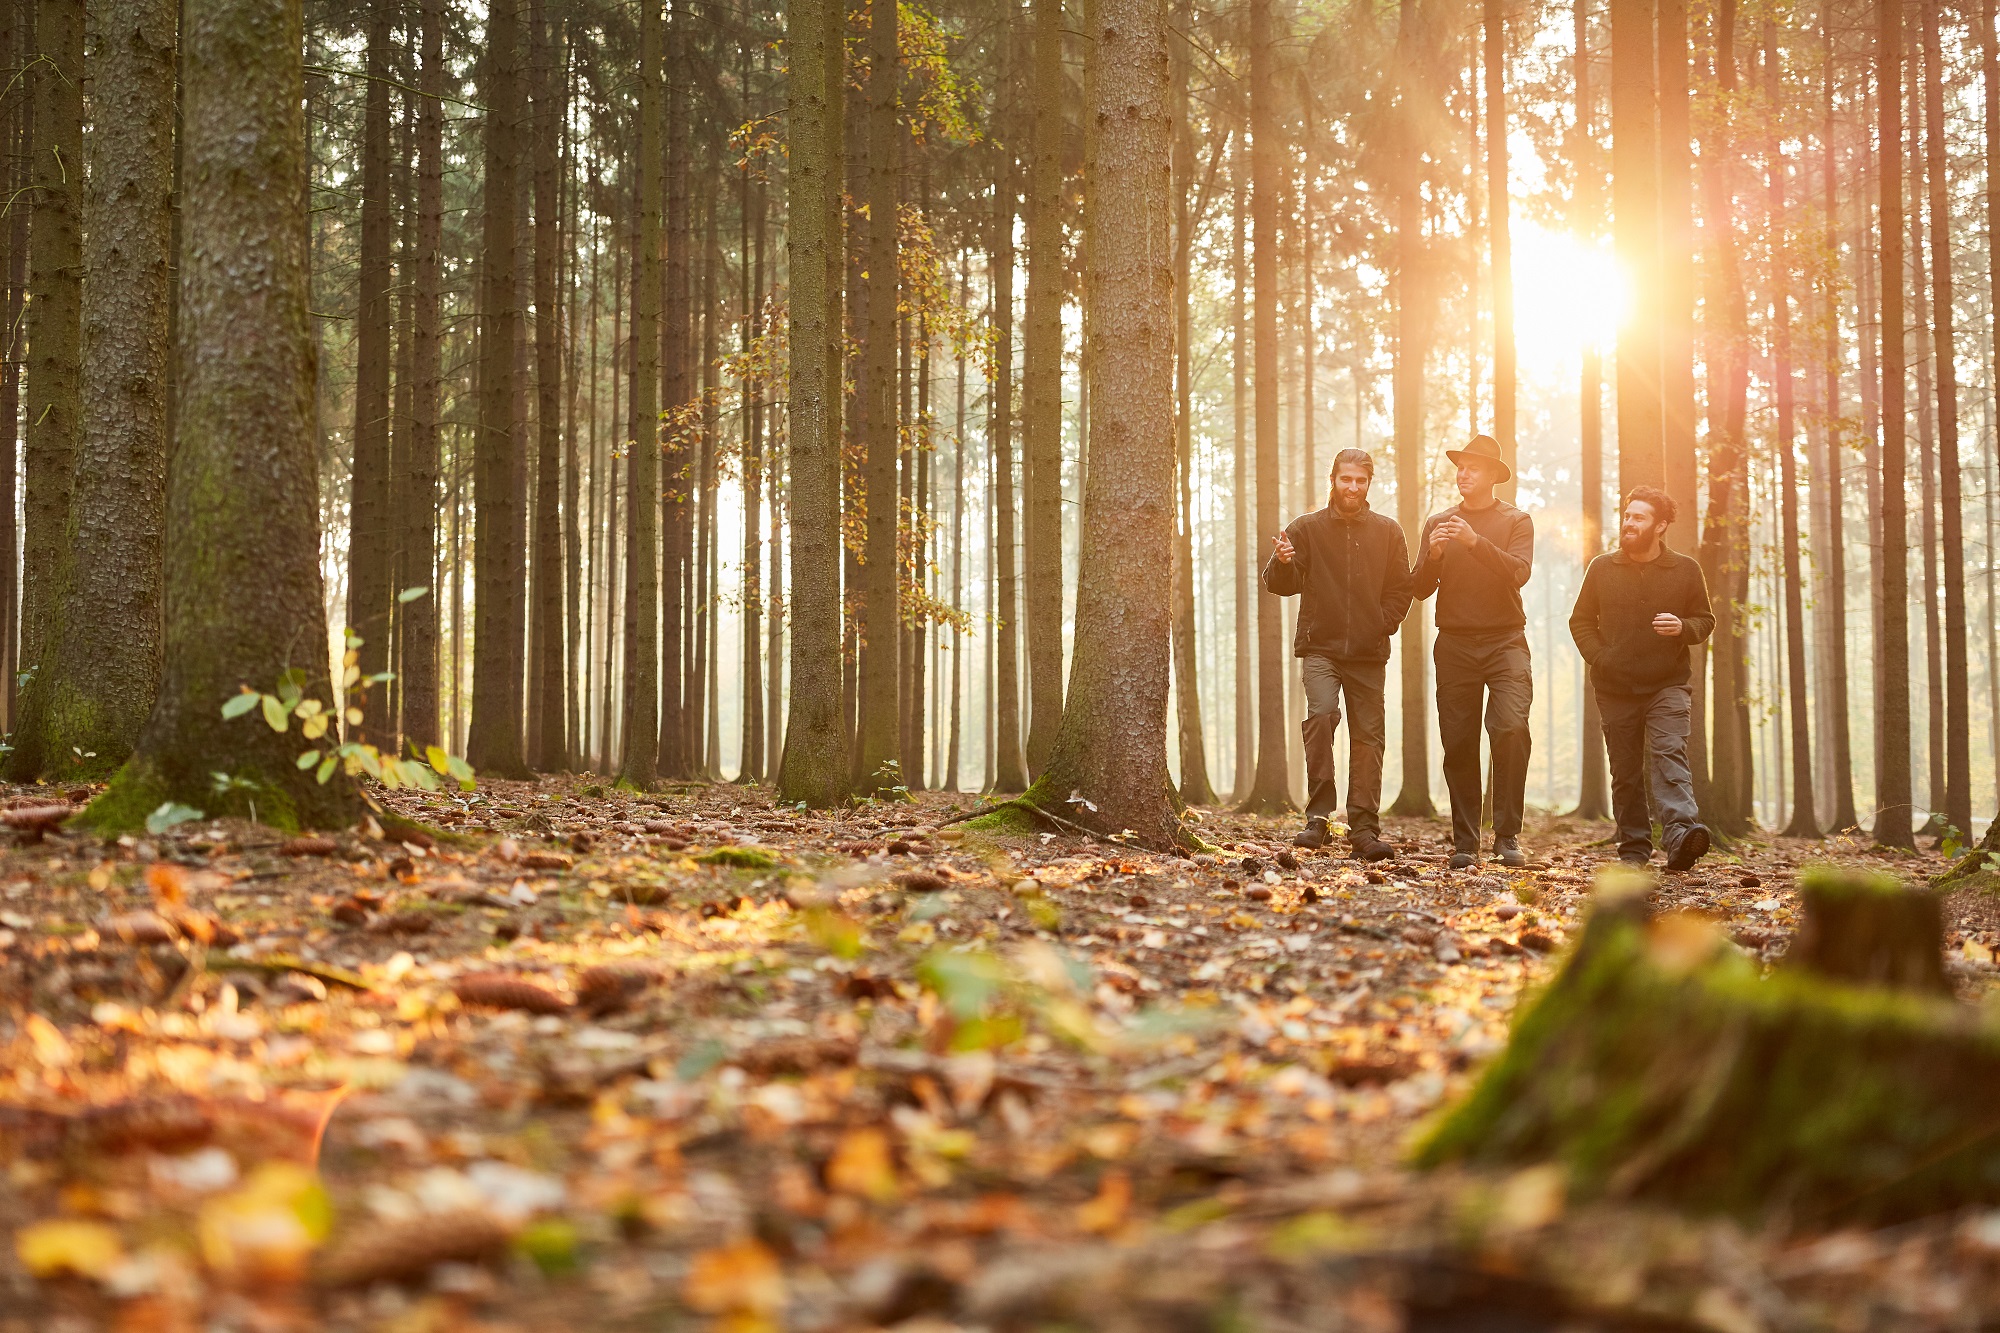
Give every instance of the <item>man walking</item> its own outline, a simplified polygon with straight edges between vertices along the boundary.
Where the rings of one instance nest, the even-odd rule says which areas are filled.
[[[1307,708],[1302,727],[1308,786],[1305,829],[1293,840],[1296,846],[1318,849],[1329,842],[1329,819],[1337,808],[1333,741],[1344,693],[1349,714],[1350,789],[1346,816],[1353,855],[1369,862],[1394,857],[1394,849],[1380,838],[1379,798],[1386,738],[1384,683],[1391,638],[1411,604],[1407,548],[1400,525],[1368,508],[1374,461],[1364,450],[1345,449],[1335,457],[1328,507],[1300,516],[1278,537],[1261,578],[1267,591],[1278,596],[1302,595],[1293,651],[1300,660]]]
[[[1418,599],[1437,594],[1434,658],[1437,677],[1437,711],[1452,817],[1454,852],[1449,864],[1454,870],[1474,866],[1479,858],[1482,785],[1479,736],[1482,712],[1492,751],[1494,854],[1507,867],[1526,864],[1519,842],[1530,753],[1531,663],[1521,591],[1532,571],[1533,525],[1527,513],[1497,498],[1494,489],[1512,476],[1493,437],[1478,435],[1463,449],[1446,453],[1456,467],[1461,502],[1426,521],[1412,590]]]
[[[1700,822],[1685,751],[1691,720],[1690,647],[1708,639],[1715,624],[1700,564],[1664,545],[1665,532],[1677,516],[1675,501],[1662,490],[1643,486],[1632,489],[1621,516],[1618,551],[1591,560],[1570,619],[1571,634],[1591,673],[1610,762],[1619,860],[1645,865],[1653,853],[1646,787],[1649,775],[1653,805],[1658,810],[1669,871],[1687,871],[1710,848],[1710,834]]]

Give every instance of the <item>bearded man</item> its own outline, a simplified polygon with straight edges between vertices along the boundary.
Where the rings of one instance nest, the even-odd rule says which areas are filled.
[[[1331,839],[1329,821],[1337,808],[1334,740],[1344,694],[1350,717],[1350,785],[1346,819],[1353,856],[1370,862],[1392,858],[1396,851],[1380,837],[1379,799],[1386,738],[1384,687],[1391,635],[1400,625],[1412,603],[1406,543],[1400,525],[1368,507],[1374,460],[1365,450],[1345,449],[1335,458],[1327,507],[1301,516],[1274,539],[1274,550],[1261,575],[1265,590],[1279,596],[1301,595],[1293,652],[1301,664],[1307,708],[1302,727],[1308,786],[1305,829],[1293,840],[1296,846],[1319,849]]]
[[[1671,872],[1689,870],[1710,847],[1710,832],[1700,823],[1686,753],[1691,717],[1690,648],[1711,636],[1715,622],[1699,563],[1666,547],[1664,536],[1678,514],[1674,500],[1661,489],[1643,486],[1632,489],[1622,510],[1618,551],[1596,557],[1589,565],[1570,620],[1571,635],[1591,671],[1610,763],[1619,860],[1634,864],[1648,864],[1654,850],[1647,796],[1648,778]]]

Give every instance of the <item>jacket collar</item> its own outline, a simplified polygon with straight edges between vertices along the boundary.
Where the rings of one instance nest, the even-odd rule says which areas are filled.
[[[1683,558],[1663,542],[1660,554],[1653,562],[1634,562],[1625,552],[1621,546],[1614,549],[1611,556],[1613,563],[1624,565],[1650,564],[1663,569],[1671,567]]]

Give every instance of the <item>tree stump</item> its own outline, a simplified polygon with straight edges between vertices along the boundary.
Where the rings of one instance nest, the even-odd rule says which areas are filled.
[[[1819,870],[1808,874],[1799,885],[1805,915],[1785,958],[1785,966],[1805,969],[1824,977],[1854,983],[1950,994],[1942,958],[1943,930],[1939,895],[1925,889],[1907,888],[1890,876]]]
[[[1556,1161],[1578,1195],[1636,1196],[1783,1224],[1879,1223],[2000,1200],[2000,1019],[1954,1001],[1935,984],[1942,965],[1916,961],[1921,948],[1937,949],[1936,899],[1834,872],[1816,872],[1806,881],[1811,938],[1791,963],[1766,975],[1707,922],[1685,915],[1652,916],[1643,893],[1605,892],[1562,970],[1519,1012],[1510,1042],[1465,1099],[1441,1117],[1415,1152],[1420,1165],[1456,1161],[1497,1166]]]

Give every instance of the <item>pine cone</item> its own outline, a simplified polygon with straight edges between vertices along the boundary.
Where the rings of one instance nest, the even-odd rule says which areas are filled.
[[[912,871],[900,872],[892,876],[892,884],[909,892],[930,893],[942,891],[948,887],[947,881],[939,875],[929,871]]]
[[[0,812],[0,822],[19,833],[25,842],[33,843],[41,841],[45,834],[54,830],[76,813],[76,807],[66,803],[21,806]]]
[[[546,871],[566,871],[571,869],[573,864],[570,857],[556,853],[546,852],[531,852],[520,857],[518,864],[527,869]]]
[[[788,1074],[801,1075],[823,1068],[839,1067],[853,1064],[858,1055],[858,1043],[852,1038],[786,1037],[760,1042],[734,1055],[729,1062],[756,1076],[765,1077]]]
[[[470,1209],[426,1215],[371,1229],[331,1252],[320,1267],[319,1282],[328,1287],[363,1286],[385,1281],[409,1281],[422,1278],[436,1265],[449,1262],[478,1262],[504,1252],[510,1238],[508,1230],[488,1214]]]
[[[568,1002],[558,995],[532,982],[498,973],[479,973],[458,978],[453,984],[453,990],[461,1004],[520,1010],[538,1014],[562,1014],[570,1008]]]
[[[143,1148],[168,1152],[189,1148],[209,1141],[215,1132],[215,1120],[209,1109],[191,1097],[133,1097],[92,1109],[69,1121],[65,1137],[69,1146],[82,1152],[121,1153]]]
[[[621,1009],[659,980],[659,973],[651,968],[636,966],[595,966],[584,972],[576,983],[577,1005],[594,1016],[614,1012]]]
[[[332,838],[320,835],[308,835],[293,838],[283,843],[278,849],[279,854],[289,857],[322,856],[332,856],[338,849],[338,843]]]

